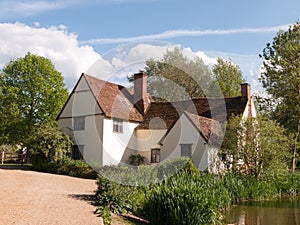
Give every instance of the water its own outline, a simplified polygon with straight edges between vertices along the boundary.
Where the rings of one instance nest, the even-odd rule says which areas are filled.
[[[297,199],[289,200],[263,201],[257,202],[248,202],[241,205],[234,206],[226,216],[225,219],[225,224],[244,225],[300,225],[300,198]]]

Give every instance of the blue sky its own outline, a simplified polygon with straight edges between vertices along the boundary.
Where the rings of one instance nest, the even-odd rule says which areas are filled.
[[[87,72],[97,59],[100,64],[97,76],[103,76],[119,66],[123,67],[127,64],[135,63],[134,54],[141,53],[140,59],[146,59],[156,53],[162,54],[165,49],[157,47],[164,42],[169,42],[180,46],[188,52],[204,57],[211,66],[216,57],[231,58],[241,69],[248,82],[252,84],[255,90],[259,89],[258,77],[261,60],[258,56],[268,42],[271,42],[273,38],[280,29],[286,29],[300,18],[300,0],[294,0],[258,0],[247,1],[239,0],[211,0],[207,1],[197,0],[176,1],[172,0],[93,0],[41,1],[11,0],[9,1],[0,1],[0,67],[4,66],[10,59],[24,56],[28,51],[45,56],[51,59],[64,76],[69,87],[73,86],[76,80],[82,72]],[[121,59],[115,56],[113,61],[108,61],[105,56],[111,54],[111,50],[115,49],[113,54],[124,50],[126,45],[135,41],[134,50]],[[151,51],[148,46],[154,46]]]

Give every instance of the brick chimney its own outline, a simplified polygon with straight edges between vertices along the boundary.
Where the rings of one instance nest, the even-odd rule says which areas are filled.
[[[252,116],[252,112],[251,97],[251,88],[250,84],[246,83],[242,83],[244,84],[241,84],[241,93],[242,97],[246,97],[248,101],[247,103],[248,105],[248,116],[250,117]]]
[[[241,84],[241,93],[242,97],[247,97],[249,100],[251,97],[251,88],[250,84],[246,83],[242,83],[244,84]]]
[[[135,107],[138,109],[141,114],[144,114],[150,104],[150,100],[148,95],[147,92],[147,74],[144,72],[141,72],[134,74],[134,97],[133,99]]]

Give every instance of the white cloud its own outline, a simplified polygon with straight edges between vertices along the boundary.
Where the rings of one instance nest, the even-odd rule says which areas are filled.
[[[156,34],[143,35],[139,36],[131,37],[109,38],[100,38],[82,41],[80,42],[83,44],[110,44],[130,42],[136,42],[148,40],[162,40],[179,37],[196,36],[220,35],[242,34],[243,33],[263,33],[276,32],[281,29],[287,29],[290,25],[280,25],[278,26],[265,27],[253,28],[240,28],[236,29],[218,30],[171,30]]]
[[[36,27],[40,27],[40,23],[37,21],[36,21],[32,24]]]
[[[158,59],[162,58],[167,49],[171,50],[182,46],[165,42],[153,42],[133,43],[121,46],[101,56],[89,45],[80,45],[75,34],[68,32],[67,27],[61,25],[47,28],[43,27],[33,27],[20,23],[0,23],[0,69],[12,59],[22,57],[28,52],[49,58],[54,64],[57,70],[63,73],[69,89],[73,86],[82,72],[85,72],[103,79],[109,79],[113,76],[119,83],[124,82],[124,78],[130,74],[137,72],[145,67],[145,61],[151,58]],[[222,52],[196,51],[196,52],[189,48],[182,48],[183,54],[192,59],[199,56],[207,65],[211,66],[216,63],[216,58],[219,57],[226,59],[230,58],[236,64],[240,67],[247,81],[253,85],[253,89],[261,89],[260,85],[257,81],[260,73],[261,60],[256,55],[242,55]]]
[[[50,11],[57,10],[74,7],[83,7],[89,5],[117,4],[127,3],[146,2],[157,1],[155,0],[62,0],[64,1],[57,0],[53,1],[47,0],[26,0],[28,1],[20,0],[4,0],[0,2],[0,19],[17,18],[23,18],[28,16],[39,15],[46,12]]]
[[[49,58],[54,64],[57,70],[61,71],[69,85],[80,76],[81,73],[86,71],[96,60],[100,58],[100,55],[94,51],[92,47],[87,45],[81,46],[78,43],[76,34],[68,33],[65,26],[53,26],[49,28],[43,28],[31,27],[21,23],[0,23],[0,68],[1,68],[12,59],[23,57],[28,52]]]
[[[8,18],[17,18],[29,16],[43,13],[43,12],[57,9],[64,8],[65,7],[64,3],[57,1],[18,1],[12,0],[14,1],[4,1],[0,2],[0,17],[1,19]]]
[[[88,71],[88,73],[100,76],[99,71],[105,71],[105,77],[112,80],[119,79],[123,79],[127,76],[140,70],[143,70],[145,66],[145,62],[151,58],[159,60],[158,59],[162,58],[167,49],[174,49],[174,47],[178,45],[172,45],[165,42],[152,42],[147,43],[137,43],[119,46],[119,47],[112,50],[102,56],[102,58],[106,60],[110,63],[110,67],[104,64],[102,60],[94,64]]]

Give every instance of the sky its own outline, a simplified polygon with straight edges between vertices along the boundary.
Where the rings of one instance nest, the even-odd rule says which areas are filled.
[[[167,49],[171,49],[176,46],[181,48],[185,56],[193,58],[195,56],[201,57],[206,64],[212,67],[218,57],[231,60],[240,67],[245,78],[252,86],[253,92],[262,90],[258,80],[262,61],[259,57],[267,43],[272,41],[280,29],[286,30],[300,18],[300,0],[254,0],[250,1],[240,0],[125,0],[68,0],[64,1],[0,0],[0,69],[4,67],[10,60],[25,56],[29,52],[49,58],[63,75],[67,86],[71,89],[75,84],[81,73],[85,72],[103,79],[110,79],[114,77],[121,83],[125,83],[127,74],[143,69],[146,60],[150,58],[160,59]]]

